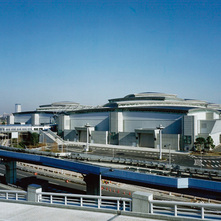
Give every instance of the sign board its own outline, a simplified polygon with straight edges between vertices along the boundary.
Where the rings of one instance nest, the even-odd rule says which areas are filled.
[[[14,138],[18,138],[18,132],[12,132],[11,135],[12,140]]]
[[[181,188],[179,189],[184,188],[188,188],[189,186],[189,179],[187,178],[178,178],[177,181],[177,187],[178,189]]]

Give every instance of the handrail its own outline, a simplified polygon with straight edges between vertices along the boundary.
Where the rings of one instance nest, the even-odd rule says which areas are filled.
[[[68,194],[59,193],[43,192],[35,192],[34,196],[32,192],[8,190],[0,190],[0,199],[8,200],[23,201],[31,201],[36,198],[36,203],[41,203],[57,205],[72,206],[86,207],[110,210],[123,211],[133,211],[131,205],[134,199],[119,197],[100,196],[92,195]],[[160,214],[169,217],[173,216],[178,217],[190,217],[198,219],[220,219],[221,211],[221,204],[199,203],[194,203],[175,201],[164,201],[148,199],[144,204],[149,205],[149,210],[145,210],[144,212],[156,215]],[[27,197],[30,193],[33,197]]]
[[[49,132],[48,133],[50,134],[55,138],[61,141],[62,142],[64,142],[64,140],[59,136],[49,129],[45,132]],[[44,132],[46,131],[43,131]]]
[[[150,200],[149,202],[154,204],[161,205],[176,205],[185,206],[200,207],[205,207],[209,208],[220,209],[221,212],[221,204],[217,204],[203,203],[192,203],[188,202],[172,201],[166,201],[154,200]]]
[[[60,193],[44,192],[40,192],[36,194],[39,195],[47,195],[62,196],[78,197],[80,197],[92,199],[103,199],[112,200],[133,201],[130,198],[118,197],[105,196],[91,195],[86,195],[76,194]]]
[[[91,195],[69,194],[58,193],[44,192],[37,192],[36,194],[37,198],[37,202],[40,203],[61,204],[70,206],[91,207],[92,207],[100,209],[119,210],[126,211],[131,211],[132,209],[131,205],[133,200],[129,198],[117,197],[101,196]],[[23,201],[27,201],[27,197],[28,193],[25,191],[3,190],[0,190],[0,199],[8,200]]]
[[[6,190],[0,190],[0,199],[11,200],[17,200],[15,201],[22,200],[26,200],[27,193],[26,191],[22,191]]]
[[[190,212],[193,216],[198,216],[202,219],[205,219],[205,215],[213,218],[220,218],[221,212],[221,204],[217,204],[199,203],[179,202],[173,201],[167,201],[153,200],[149,200],[150,210],[149,212],[152,214],[163,213],[161,212],[166,209],[167,213],[171,211],[174,213],[172,215],[177,217],[178,216],[190,216]],[[162,207],[156,207],[156,205],[160,206]],[[206,210],[206,209],[210,209],[211,210]],[[170,209],[168,210],[168,206]],[[179,212],[180,214],[177,213]]]
[[[61,204],[74,206],[87,207],[93,207],[101,209],[121,210],[126,211],[131,211],[131,207],[132,199],[128,198],[116,197],[103,196],[89,195],[69,194],[56,193],[41,192],[37,193],[36,193],[38,197],[37,196],[38,202],[40,202],[54,204]]]
[[[48,126],[43,125],[45,126],[38,125],[40,126],[24,125],[6,125],[1,127],[0,126],[0,131],[4,132],[17,131],[34,131],[36,128],[39,132],[40,129],[47,129],[50,127]]]

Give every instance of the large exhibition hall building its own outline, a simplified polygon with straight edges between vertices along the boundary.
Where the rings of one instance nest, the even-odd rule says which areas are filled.
[[[187,150],[192,148],[197,137],[212,137],[215,145],[219,145],[221,142],[221,105],[212,104],[204,101],[178,98],[176,95],[160,93],[146,92],[148,93],[131,94],[122,98],[110,99],[108,103],[102,106],[94,107],[84,106],[77,103],[69,102],[60,102],[41,106],[34,111],[28,112],[22,112],[18,111],[12,114],[7,121],[11,124],[30,124],[34,125],[53,124],[57,125],[58,134],[66,140],[80,142],[86,142],[87,132],[89,130],[89,142],[95,143],[121,145],[142,147],[147,148],[159,148],[159,134],[162,133],[162,144],[176,150]]]

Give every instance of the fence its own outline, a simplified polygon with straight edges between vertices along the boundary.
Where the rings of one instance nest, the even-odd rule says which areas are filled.
[[[221,204],[199,203],[194,203],[175,201],[167,201],[153,200],[153,195],[148,193],[138,192],[133,192],[132,199],[128,198],[85,195],[72,194],[54,193],[42,192],[38,185],[33,184],[28,187],[28,191],[20,191],[4,190],[0,190],[0,199],[6,200],[25,201],[54,205],[68,206],[89,208],[93,208],[111,210],[120,211],[135,212],[137,213],[157,215],[168,217],[174,217],[178,219],[186,218],[200,220],[206,219],[207,220],[220,220],[221,214]]]
[[[158,214],[170,216],[181,217],[197,218],[199,219],[220,220],[221,212],[221,204],[215,204],[195,203],[183,202],[167,201],[151,200],[149,201],[150,205],[150,213],[153,214]]]
[[[28,192],[24,191],[4,190],[0,190],[0,199],[8,200],[23,201],[27,201],[39,203],[54,204],[58,205],[71,206],[89,207],[93,208],[104,209],[116,210],[127,211],[131,211],[132,209],[131,204],[132,200],[130,198],[112,197],[100,196],[88,195],[68,194],[58,193],[42,192],[38,185],[30,185],[28,188]]]
[[[18,201],[19,200],[26,201],[27,196],[27,192],[25,191],[20,191],[4,190],[0,190],[0,199],[10,200],[14,200]]]
[[[38,197],[37,198],[37,202],[55,204],[85,207],[91,207],[101,209],[110,209],[114,210],[131,211],[131,204],[132,200],[128,198],[112,197],[100,196],[82,195],[74,194],[70,194],[52,193],[41,192],[37,193]]]

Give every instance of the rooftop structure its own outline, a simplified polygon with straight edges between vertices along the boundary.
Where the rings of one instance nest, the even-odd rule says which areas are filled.
[[[92,107],[93,106],[82,105],[78,103],[74,102],[65,101],[61,102],[57,102],[50,104],[44,105],[40,105],[39,108],[36,109],[36,111],[41,112],[65,112],[78,110],[85,109],[91,109]]]
[[[130,94],[122,98],[109,99],[109,103],[105,104],[104,107],[135,107],[139,106],[140,107],[163,106],[167,106],[172,107],[170,106],[183,107],[193,107],[217,109],[221,110],[221,105],[217,104],[212,104],[205,101],[198,100],[192,99],[186,99],[178,98],[177,95],[154,92],[143,92],[145,93],[131,94]]]

